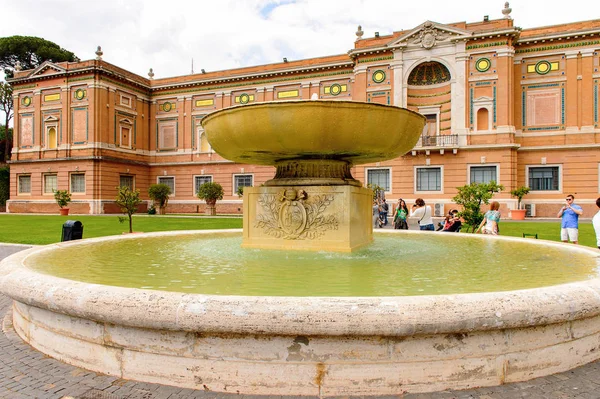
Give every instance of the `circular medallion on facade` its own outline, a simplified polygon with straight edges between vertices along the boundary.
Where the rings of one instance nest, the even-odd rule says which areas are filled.
[[[249,95],[245,93],[244,93],[240,95],[239,100],[241,104],[245,104],[249,103],[250,99]]]
[[[536,73],[543,75],[549,73],[551,69],[551,64],[547,61],[540,61],[535,65],[535,69]]]
[[[172,108],[172,104],[170,102],[167,102],[163,103],[163,111],[165,112],[169,112]]]
[[[376,83],[381,83],[385,80],[386,76],[385,72],[381,70],[378,70],[374,72],[372,76],[372,80]]]
[[[75,92],[75,98],[78,100],[82,100],[85,96],[85,91],[82,89],[77,89]]]
[[[27,96],[26,96],[22,98],[22,105],[26,107],[30,106],[32,102],[32,101],[31,97]]]
[[[331,84],[330,91],[331,95],[332,95],[336,96],[340,94],[342,90],[341,86],[338,84],[333,84],[332,86]]]
[[[477,60],[475,65],[476,69],[480,72],[485,72],[489,70],[491,66],[491,63],[489,59],[485,58],[481,58]]]

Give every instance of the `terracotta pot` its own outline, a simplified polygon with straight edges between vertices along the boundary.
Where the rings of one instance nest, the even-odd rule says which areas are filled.
[[[63,216],[67,216],[69,213],[69,208],[60,208],[59,211],[60,211],[60,215]]]
[[[514,209],[516,210],[511,210],[511,216],[512,220],[524,220],[525,218],[526,210],[524,209]]]

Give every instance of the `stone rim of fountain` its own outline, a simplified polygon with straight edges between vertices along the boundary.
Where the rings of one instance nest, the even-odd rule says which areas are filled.
[[[28,256],[68,245],[78,245],[78,241],[28,249],[7,258],[2,262],[0,281],[1,291],[19,302],[81,317],[95,316],[94,320],[131,326],[193,331],[199,328],[213,332],[244,331],[246,314],[260,314],[264,308],[267,314],[279,310],[283,314],[298,305],[303,304],[286,323],[274,323],[270,319],[259,331],[281,334],[348,334],[352,335],[375,334],[394,336],[451,332],[465,332],[491,329],[527,327],[600,315],[600,278],[545,287],[511,291],[438,295],[383,297],[317,297],[247,296],[190,294],[102,285],[63,279],[31,270],[22,264]],[[228,230],[146,233],[142,236],[166,236],[194,234],[212,234],[240,232],[239,228]],[[338,317],[328,317],[312,325],[303,322],[303,318],[309,319],[328,308],[344,313]],[[140,305],[142,310],[133,318],[115,310],[127,303]],[[220,317],[223,307],[236,307],[243,318],[229,318],[225,323]],[[582,305],[565,311],[562,307],[567,297],[576,298]],[[359,326],[351,322],[357,315],[356,306],[361,307],[360,317],[371,320]],[[122,239],[134,239],[138,237],[113,237],[89,239],[85,243]],[[148,307],[160,297],[161,315],[151,312]],[[464,309],[475,306],[485,309],[496,309],[492,312],[470,312],[466,316]],[[598,255],[591,249],[568,246],[572,250]],[[559,243],[544,242],[531,244],[563,246]],[[197,304],[201,304],[203,317],[199,318]],[[210,320],[205,316],[212,311],[216,319]],[[98,303],[104,303],[109,309],[98,309]],[[519,240],[511,237],[499,237],[492,239]],[[424,234],[421,232],[401,232],[401,234]],[[381,232],[377,234],[399,234],[396,232]],[[472,239],[486,239],[475,235]]]
[[[72,281],[35,272],[21,264],[32,253],[80,243],[68,242],[23,251],[5,259],[0,267],[0,291],[14,299],[12,314],[15,330],[21,338],[43,353],[79,367],[126,379],[166,384],[185,388],[264,395],[358,396],[367,395],[394,395],[410,392],[427,392],[495,385],[531,379],[564,371],[598,359],[600,355],[600,278],[548,287],[504,292],[446,295],[394,297],[262,297],[189,294],[116,287]],[[239,232],[240,230],[212,230],[145,234],[172,237],[182,234],[213,234]],[[556,245],[597,256],[597,251],[563,244],[531,242],[531,245]],[[405,231],[385,231],[377,234],[437,234]],[[128,236],[86,240],[86,242],[138,238]],[[471,235],[473,239],[521,240],[507,237],[491,238]]]

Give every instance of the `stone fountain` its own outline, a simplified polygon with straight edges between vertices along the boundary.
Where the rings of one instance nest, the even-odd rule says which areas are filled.
[[[390,243],[371,257],[389,254],[391,247],[405,252],[384,261],[402,270],[404,256],[430,244],[417,261],[441,275],[448,265],[432,252],[479,246],[476,253],[491,253],[504,243],[517,258],[498,257],[498,262],[510,262],[516,271],[526,270],[535,260],[546,274],[545,255],[558,252],[565,255],[558,267],[567,278],[517,291],[512,285],[500,293],[495,285],[488,291],[448,291],[443,295],[401,296],[395,288],[386,297],[377,291],[367,296],[319,296],[309,290],[306,296],[263,294],[242,295],[230,290],[214,294],[163,290],[164,279],[151,289],[143,283],[132,288],[109,278],[98,279],[98,270],[112,268],[128,276],[146,266],[158,270],[167,264],[187,271],[180,263],[185,252],[194,259],[214,248],[205,244],[203,252],[195,241],[239,239],[239,231],[167,232],[83,240],[30,249],[5,258],[0,265],[0,291],[14,300],[10,316],[16,333],[31,346],[48,355],[74,365],[121,378],[203,390],[247,394],[333,396],[391,395],[496,385],[558,373],[600,358],[600,282],[595,249],[517,238],[386,230],[378,234]],[[207,117],[204,123],[211,144],[222,156],[236,161],[277,166],[277,175],[263,186],[245,190],[243,246],[276,249],[288,248],[314,251],[306,252],[242,248],[220,268],[209,261],[199,262],[211,272],[197,277],[206,280],[227,268],[246,280],[245,258],[254,257],[261,265],[276,261],[290,277],[284,283],[297,285],[308,254],[327,287],[344,280],[370,286],[365,275],[366,251],[381,243],[351,252],[371,242],[371,193],[350,175],[352,165],[397,157],[412,148],[424,124],[423,117],[400,108],[356,103],[315,101],[252,105],[219,111]],[[466,260],[468,267],[479,267],[480,275],[490,268],[489,258],[476,262]],[[134,263],[161,244],[163,257]],[[345,261],[330,271],[332,253],[320,250],[332,250]],[[568,276],[582,264],[586,264],[583,274]],[[501,263],[494,277],[504,278],[505,269]],[[346,265],[355,254],[359,260],[352,268]],[[72,276],[63,276],[59,272],[74,267]],[[81,265],[84,258],[92,261],[84,271]],[[290,268],[292,254],[301,261]],[[378,279],[387,285],[389,278],[386,274]],[[533,280],[540,280],[540,273],[531,273]],[[191,241],[189,246],[179,246],[182,241]]]
[[[291,101],[275,103],[263,103],[234,107],[212,113],[202,121],[211,147],[226,159],[249,164],[271,165],[276,167],[276,176],[259,187],[244,188],[243,247],[260,248],[351,252],[372,242],[372,192],[351,176],[351,168],[355,165],[393,159],[406,153],[414,147],[425,127],[425,118],[420,114],[398,107],[346,101]]]

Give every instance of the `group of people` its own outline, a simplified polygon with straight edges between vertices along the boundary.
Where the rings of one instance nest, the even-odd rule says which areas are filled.
[[[417,198],[410,211],[403,199],[398,199],[395,208],[393,222],[394,229],[401,229],[408,230],[408,217],[417,218],[420,230],[426,230],[435,231],[432,208],[424,203],[426,202],[421,198]],[[373,204],[373,218],[375,227],[382,228],[388,224],[389,206],[384,198],[380,200],[375,200]],[[447,232],[458,232],[462,223],[458,215],[459,211],[454,209],[449,212],[444,221],[443,226],[439,230]]]
[[[417,218],[420,230],[435,230],[431,206],[426,205],[422,198],[417,198],[409,211],[404,199],[398,199],[394,212],[393,225],[395,229],[408,229],[408,217]],[[578,224],[579,218],[583,213],[582,207],[574,203],[574,196],[570,194],[566,196],[565,203],[558,212],[557,217],[561,218],[561,241],[578,244]],[[501,216],[499,202],[493,200],[490,204],[490,209],[485,213],[482,221],[475,232],[492,235],[499,235],[499,224]],[[374,225],[380,228],[388,225],[389,206],[385,199],[374,201],[373,209]],[[459,232],[462,225],[458,210],[452,209],[440,224],[438,231],[449,232]],[[597,198],[596,203],[599,210],[592,220],[597,239],[597,245],[600,250],[600,198]]]

